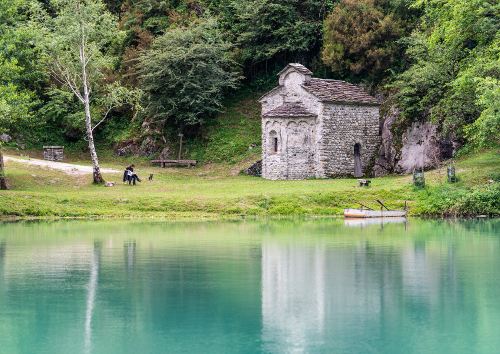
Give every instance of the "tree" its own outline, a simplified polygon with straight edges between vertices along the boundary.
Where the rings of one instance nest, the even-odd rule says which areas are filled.
[[[239,78],[235,63],[230,57],[230,44],[226,42],[215,21],[208,20],[187,28],[177,28],[168,31],[153,42],[150,50],[144,52],[140,59],[139,70],[146,101],[145,105],[147,117],[162,127],[168,126],[180,128],[202,124],[208,118],[221,110],[223,98],[228,89],[236,88]]]
[[[123,0],[121,7],[120,25],[127,33],[125,41],[121,71],[126,82],[137,87],[138,83],[137,62],[141,52],[149,48],[154,38],[166,32],[171,27],[187,26],[196,20],[203,12],[201,6],[197,1],[187,0]]]
[[[37,55],[36,50],[29,44],[33,39],[32,34],[25,28],[26,18],[21,11],[25,3],[21,0],[2,0],[0,4],[0,133],[21,134],[27,131],[26,126],[33,123],[33,110],[38,101],[34,91],[43,75],[36,67]]]
[[[421,7],[424,13],[420,20],[419,27],[407,40],[409,44],[406,54],[411,61],[410,67],[398,77],[393,86],[397,91],[396,100],[402,111],[402,119],[408,124],[416,120],[431,120],[439,125],[443,133],[460,142],[467,142],[471,145],[479,147],[499,145],[500,127],[499,87],[500,79],[500,20],[498,16],[500,5],[496,0],[438,0],[420,1],[414,3]]]
[[[0,190],[6,190],[8,189],[5,176],[4,169],[4,164],[2,151],[0,149]]]
[[[298,61],[308,65],[317,58],[321,44],[323,20],[334,2],[334,0],[221,0],[219,11],[223,26],[231,37],[231,41],[235,43],[237,58],[245,67],[245,75],[250,78],[261,71],[271,71],[277,67],[282,68],[284,64],[293,61]]]
[[[324,23],[324,35],[322,55],[323,60],[334,72],[344,76],[368,77],[372,81],[378,81],[387,69],[391,67],[397,55],[399,47],[397,41],[403,33],[403,25],[393,13],[386,13],[376,0],[341,0],[335,7]]]
[[[115,107],[123,103],[123,94],[118,101],[116,95],[112,94],[118,85],[106,83],[106,74],[116,67],[117,57],[116,48],[123,38],[123,32],[118,30],[117,20],[107,9],[102,0],[53,0],[49,2],[50,12],[39,6],[35,9],[36,20],[33,24],[33,28],[39,35],[38,45],[43,49],[44,59],[51,76],[61,87],[75,95],[83,107],[86,136],[93,166],[93,183],[104,183],[101,173],[93,135],[94,129],[104,121],[111,110]],[[99,91],[98,100],[108,102],[104,105],[100,103],[100,107],[106,106],[98,123],[93,122],[92,115],[93,96]]]

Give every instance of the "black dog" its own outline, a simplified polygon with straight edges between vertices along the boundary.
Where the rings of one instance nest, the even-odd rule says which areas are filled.
[[[153,174],[150,174],[148,180],[151,182],[153,179]]]

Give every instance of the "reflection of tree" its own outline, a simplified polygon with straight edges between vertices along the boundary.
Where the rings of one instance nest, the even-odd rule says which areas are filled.
[[[5,242],[4,240],[0,242],[0,265],[1,267],[4,263],[4,259],[6,252],[6,240]]]
[[[98,284],[98,276],[100,260],[101,250],[102,246],[100,242],[94,242],[94,246],[91,253],[90,258],[90,273],[87,288],[86,310],[85,317],[85,340],[84,344],[86,353],[91,353],[91,333],[92,320],[95,304],[95,300]]]
[[[6,247],[6,241],[4,240],[0,242],[0,279],[4,278],[4,271],[5,267],[4,265],[5,261]],[[2,286],[0,286],[0,289],[4,287]]]
[[[135,264],[136,254],[136,241],[134,240],[132,241],[128,241],[124,242],[124,261],[126,268],[127,272],[132,272]]]

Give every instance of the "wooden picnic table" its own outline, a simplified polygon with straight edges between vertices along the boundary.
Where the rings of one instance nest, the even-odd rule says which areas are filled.
[[[151,163],[154,164],[158,164],[162,167],[164,168],[168,167],[181,166],[191,167],[196,165],[198,161],[194,160],[152,160]]]

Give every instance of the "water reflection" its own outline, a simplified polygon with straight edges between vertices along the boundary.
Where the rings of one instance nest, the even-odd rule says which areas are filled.
[[[384,218],[352,218],[344,219],[344,225],[354,227],[363,227],[375,225],[379,225],[382,229],[385,224],[398,223],[407,225],[405,224],[409,221],[404,217],[386,217]]]
[[[93,313],[95,305],[95,300],[98,284],[98,276],[100,259],[100,255],[101,243],[96,242],[90,255],[90,274],[87,289],[86,311],[85,314],[85,337],[84,344],[86,353],[91,353],[91,343],[92,329],[91,331]]]
[[[467,268],[471,263],[476,264],[483,255],[482,249],[488,249],[490,253],[500,254],[497,240],[469,244],[459,237],[451,242],[446,236],[450,231],[446,230],[441,240],[407,239],[396,246],[385,244],[383,240],[371,240],[355,238],[350,242],[333,246],[327,239],[316,240],[312,245],[299,240],[286,242],[274,239],[262,240],[262,309],[263,325],[262,336],[265,352],[280,353],[332,352],[339,353],[375,353],[430,352],[426,347],[445,348],[454,353],[481,352],[475,350],[487,341],[499,342],[492,337],[486,338],[473,332],[465,335],[466,328],[472,329],[484,321],[492,322],[492,313],[477,313],[477,304],[485,300],[467,285],[472,279],[474,272]],[[490,298],[494,305],[490,309],[500,316],[500,302]],[[500,290],[499,281],[487,276],[482,268],[480,272],[494,283],[493,288]],[[400,227],[399,237],[404,237],[405,224]],[[496,266],[500,266],[499,259],[488,259]],[[457,258],[458,248],[466,258]],[[490,287],[484,283],[479,288]],[[374,225],[373,230],[382,231]]]
[[[307,352],[308,343],[323,336],[325,323],[325,300],[326,264],[325,259],[326,249],[324,243],[310,248],[305,248],[299,244],[283,244],[278,241],[264,240],[262,247],[262,302],[263,336],[264,348],[266,352],[275,352],[280,348],[287,352]]]
[[[133,270],[135,262],[136,256],[136,242],[135,240],[133,241],[128,241],[124,242],[124,256],[125,262],[124,262],[126,266],[127,272],[131,272]]]
[[[500,326],[500,279],[497,274],[500,264],[500,242],[498,223],[411,221],[406,229],[404,224],[364,225],[360,227],[345,227],[343,220],[316,220],[312,221],[287,221],[187,224],[94,222],[0,225],[0,353],[160,353],[165,352],[228,353],[493,353],[500,344],[496,331]],[[131,241],[130,234],[142,235]]]

